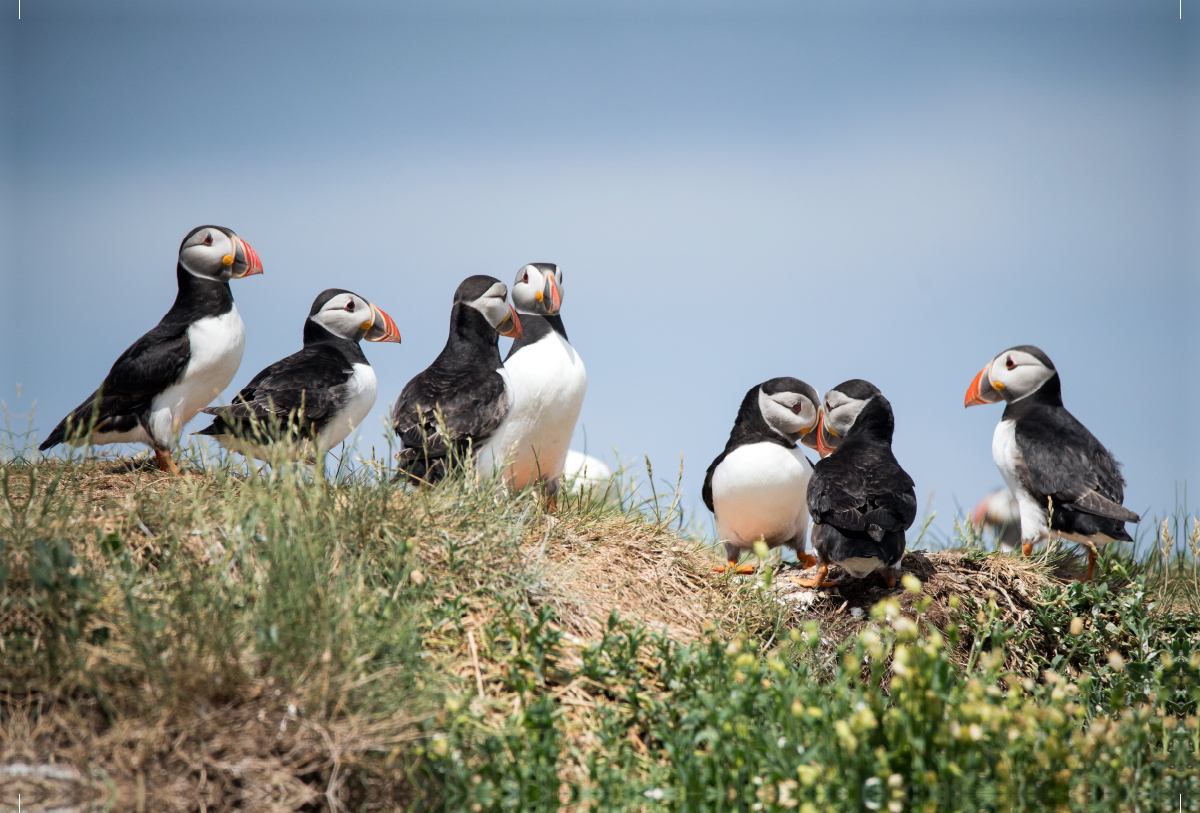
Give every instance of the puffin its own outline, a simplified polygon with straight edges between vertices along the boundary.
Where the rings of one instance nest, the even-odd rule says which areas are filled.
[[[753,573],[754,567],[736,565],[742,553],[751,549],[761,540],[771,549],[782,545],[792,549],[806,568],[816,561],[805,552],[809,513],[806,497],[813,468],[797,442],[814,431],[818,423],[820,398],[813,387],[793,377],[778,377],[752,387],[743,398],[724,450],[708,467],[702,490],[703,502],[714,515],[719,540],[723,543],[727,565],[714,567],[715,572]]]
[[[580,413],[587,387],[586,369],[579,355],[569,342],[560,312],[563,290],[561,269],[553,263],[530,263],[519,269],[512,290],[512,303],[521,320],[521,336],[514,341],[504,361],[513,396],[509,413],[499,429],[479,452],[480,474],[489,474],[500,468],[506,488],[517,491],[536,485],[542,489],[550,513],[556,509],[557,492],[564,473],[570,442]]]
[[[376,402],[377,378],[361,347],[360,340],[400,343],[401,337],[393,319],[379,307],[353,292],[331,287],[315,298],[303,328],[303,349],[261,370],[234,398],[230,406],[204,408],[202,412],[216,417],[209,426],[196,433],[214,438],[225,447],[266,462],[282,451],[285,458],[318,463],[329,449],[342,442],[363,420]]]
[[[1002,402],[1007,404],[993,435],[992,457],[1018,504],[1023,555],[1030,556],[1035,543],[1053,536],[1082,544],[1088,551],[1087,581],[1093,578],[1097,546],[1114,541],[1133,541],[1125,528],[1125,522],[1140,523],[1140,516],[1122,505],[1125,482],[1115,457],[1063,406],[1060,376],[1047,354],[1032,344],[1012,347],[993,358],[974,378],[964,398],[965,407]]]
[[[142,443],[154,450],[159,469],[176,475],[180,472],[169,451],[182,429],[203,407],[212,402],[232,381],[240,365],[244,348],[244,326],[229,287],[229,281],[263,273],[263,266],[256,252],[229,228],[209,225],[191,229],[180,245],[176,270],[178,290],[175,302],[160,322],[121,354],[98,389],[57,425],[38,449],[45,452],[63,442],[75,447],[89,444]]]
[[[392,413],[392,426],[403,443],[398,458],[403,473],[413,482],[436,483],[448,473],[449,468],[484,447],[508,415],[512,401],[512,388],[498,349],[500,335],[520,339],[523,327],[515,309],[506,302],[508,291],[504,283],[488,275],[474,275],[461,282],[454,295],[447,343],[432,364],[405,385]]]
[[[1006,487],[987,493],[976,505],[971,514],[971,521],[978,528],[990,527],[994,531],[997,547],[1001,552],[1009,553],[1014,550],[1021,537],[1019,507],[1010,490]]]
[[[848,380],[826,393],[816,429],[803,440],[823,457],[816,465],[807,488],[807,507],[813,518],[812,543],[819,563],[815,579],[793,579],[802,586],[819,588],[837,585],[828,579],[828,568],[835,563],[854,578],[862,578],[880,569],[889,588],[894,588],[906,547],[905,532],[915,520],[917,507],[914,482],[899,464],[891,450],[895,422],[891,405],[876,386],[861,379]]]

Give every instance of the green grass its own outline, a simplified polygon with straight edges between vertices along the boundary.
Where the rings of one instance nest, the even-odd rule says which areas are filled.
[[[803,623],[762,584],[711,576],[697,540],[681,539],[678,493],[642,495],[627,487],[562,501],[552,523],[532,494],[496,500],[493,488],[459,479],[425,489],[401,488],[383,463],[345,458],[330,481],[314,483],[305,467],[276,466],[254,474],[236,460],[191,456],[188,477],[172,480],[128,460],[45,461],[11,449],[0,476],[0,761],[50,759],[92,769],[127,803],[144,792],[150,808],[531,810],[852,810],[1177,809],[1200,810],[1200,626],[1195,549],[1179,543],[1196,525],[1182,517],[1137,554],[1106,551],[1096,583],[1046,588],[1022,633],[1007,628],[994,596],[963,595],[943,607],[951,623],[926,624],[930,598],[879,604],[865,628],[832,644],[817,622]],[[646,560],[694,592],[712,620],[680,637],[646,625],[671,614],[671,597],[606,608],[572,595],[563,570],[577,560],[589,579],[617,578],[616,552],[634,535]],[[619,577],[644,588],[644,573],[631,564]]]

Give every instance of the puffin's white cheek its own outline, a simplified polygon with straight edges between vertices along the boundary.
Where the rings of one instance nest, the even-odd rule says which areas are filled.
[[[798,434],[805,424],[801,416],[797,415],[789,408],[773,400],[769,400],[764,411],[764,415],[769,425],[785,434],[792,435]]]
[[[525,283],[521,282],[514,285],[512,292],[512,298],[515,305],[523,311],[531,311],[536,304],[531,286]]]
[[[1002,359],[998,358],[993,360],[989,368],[989,378],[993,385],[997,382],[1005,383],[1005,377],[1008,372]]]
[[[179,259],[185,270],[196,276],[205,276],[205,269],[213,269],[214,259],[208,247],[200,246],[192,246],[182,252]]]
[[[1047,368],[1040,366],[1024,365],[1014,370],[1012,376],[1012,386],[1018,396],[1029,394],[1041,387],[1050,376],[1050,372]]]
[[[802,419],[802,417],[794,414],[789,411],[786,419],[787,430],[789,434],[797,434],[807,427],[807,422]]]

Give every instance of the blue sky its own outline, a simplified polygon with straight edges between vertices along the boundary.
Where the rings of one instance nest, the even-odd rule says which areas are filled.
[[[25,412],[32,401],[40,437],[99,382],[116,356],[163,315],[174,296],[174,257],[183,234],[202,222],[231,226],[260,253],[267,273],[232,285],[248,331],[244,363],[226,398],[265,365],[296,350],[310,301],[326,286],[351,288],[394,316],[405,342],[365,348],[380,378],[380,402],[361,434],[363,448],[383,446],[379,415],[444,344],[451,294],[462,277],[485,272],[509,282],[525,261],[557,261],[565,271],[564,322],[590,373],[577,446],[639,460],[644,453],[673,480],[682,453],[687,500],[697,506],[705,467],[722,448],[744,391],[767,378],[793,374],[823,391],[851,377],[874,381],[895,405],[897,456],[944,519],[1001,483],[989,450],[1000,407],[963,410],[961,398],[977,369],[1009,345],[1037,343],[1059,366],[1067,405],[1125,464],[1128,506],[1158,514],[1174,507],[1177,483],[1200,483],[1196,310],[1200,302],[1198,27],[1173,4],[987,3],[838,4],[478,4],[342,5],[331,15],[318,4],[172,4],[169,13],[135,0],[104,5],[31,1],[0,27],[0,231],[4,318],[0,378],[10,412]]]

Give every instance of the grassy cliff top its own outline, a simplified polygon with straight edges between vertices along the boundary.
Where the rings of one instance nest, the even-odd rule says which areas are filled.
[[[1196,722],[1200,634],[1194,530],[1191,556],[1106,554],[1095,584],[1065,584],[1058,554],[1027,560],[983,552],[969,537],[963,550],[909,553],[906,584],[889,591],[876,576],[819,594],[783,582],[769,565],[755,577],[714,576],[715,554],[681,532],[676,500],[645,502],[621,488],[564,497],[552,516],[531,493],[502,498],[461,478],[421,490],[397,486],[369,464],[327,483],[288,467],[252,474],[227,466],[192,467],[184,477],[168,478],[139,459],[92,460],[79,464],[16,458],[2,469],[0,647],[0,765],[54,763],[78,779],[74,791],[149,809],[389,809],[410,804],[451,809],[622,809],[670,804],[691,809],[852,809],[916,803],[949,809],[968,792],[976,807],[1003,809],[1050,794],[1067,804],[1122,804],[1180,787],[1200,810],[1200,780],[1174,774],[1176,760],[1200,756]],[[1141,774],[1125,775],[1136,754]]]

